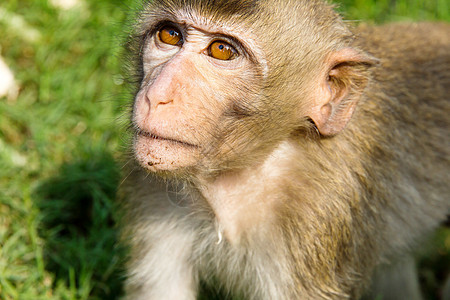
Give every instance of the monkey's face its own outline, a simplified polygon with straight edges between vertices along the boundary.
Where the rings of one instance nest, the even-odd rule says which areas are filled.
[[[314,12],[300,4],[296,9],[300,17],[286,20],[283,15],[286,11],[260,7],[255,9],[253,1],[246,6],[248,15],[242,14],[228,1],[217,1],[222,10],[206,11],[203,1],[195,1],[193,7],[186,6],[184,1],[161,1],[149,5],[138,27],[138,36],[140,67],[142,78],[133,109],[133,123],[135,130],[135,156],[140,164],[151,171],[181,172],[191,170],[197,172],[216,172],[238,168],[245,168],[265,157],[282,141],[297,134],[299,130],[312,130],[311,120],[322,135],[335,135],[345,127],[351,116],[366,81],[365,70],[374,63],[372,58],[346,45],[336,46],[334,40],[351,34],[343,27],[326,33],[332,42],[326,43],[327,38],[317,39],[326,31],[309,24],[307,14]],[[333,14],[325,17],[318,24],[335,18]],[[351,82],[358,82],[359,89],[351,89]]]
[[[226,161],[226,155],[239,155],[240,140],[247,139],[248,134],[243,134],[248,126],[238,120],[251,117],[257,108],[257,88],[261,86],[261,69],[263,58],[257,56],[249,45],[251,38],[243,39],[230,34],[222,27],[215,27],[210,24],[202,26],[198,23],[193,24],[186,20],[162,20],[153,25],[147,32],[142,47],[143,79],[135,100],[133,112],[133,123],[136,130],[134,147],[137,160],[143,166],[152,171],[171,171],[207,165],[209,161]]]

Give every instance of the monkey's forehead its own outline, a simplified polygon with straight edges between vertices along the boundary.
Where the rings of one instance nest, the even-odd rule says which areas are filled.
[[[196,25],[209,32],[220,32],[226,34],[231,32],[235,32],[241,27],[248,31],[254,26],[252,26],[259,18],[257,16],[261,15],[261,1],[255,0],[208,1],[196,0],[189,1],[171,0],[156,0],[146,4],[140,18],[140,22],[144,30],[150,28],[152,24],[167,20],[188,25]]]
[[[258,0],[216,0],[212,1],[198,0],[157,0],[153,1],[148,1],[145,5],[145,10],[150,11],[156,11],[174,14],[181,10],[187,13],[195,12],[200,15],[219,21],[222,19],[239,18],[247,18],[257,13],[263,6],[264,1]]]

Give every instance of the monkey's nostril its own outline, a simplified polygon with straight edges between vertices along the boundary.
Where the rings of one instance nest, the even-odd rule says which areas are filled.
[[[158,97],[160,98],[155,98],[152,100],[150,100],[150,104],[151,103],[156,107],[160,105],[165,105],[173,103],[173,98],[168,98]]]
[[[173,103],[173,100],[162,100],[158,101],[158,106],[160,104],[165,105],[166,104]]]

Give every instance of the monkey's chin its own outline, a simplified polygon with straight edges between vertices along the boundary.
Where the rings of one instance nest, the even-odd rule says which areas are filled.
[[[198,160],[199,154],[199,147],[197,146],[175,140],[138,134],[135,138],[134,145],[135,155],[137,160],[142,167],[152,172],[164,171],[173,172],[180,171],[187,168],[195,166]]]

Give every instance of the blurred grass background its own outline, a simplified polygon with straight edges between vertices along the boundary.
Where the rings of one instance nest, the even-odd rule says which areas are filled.
[[[16,86],[9,89],[9,94],[0,98],[0,299],[117,299],[121,296],[122,270],[121,249],[116,245],[117,233],[114,223],[115,192],[120,181],[120,164],[117,159],[126,148],[123,123],[125,108],[129,94],[124,84],[121,66],[121,53],[126,34],[125,22],[127,14],[137,0],[2,0],[0,4],[0,56],[15,75]],[[340,2],[340,10],[348,20],[363,20],[376,23],[410,20],[450,20],[450,0],[345,0]],[[439,299],[440,288],[450,266],[450,232],[443,228],[420,263],[421,279],[427,299]]]

